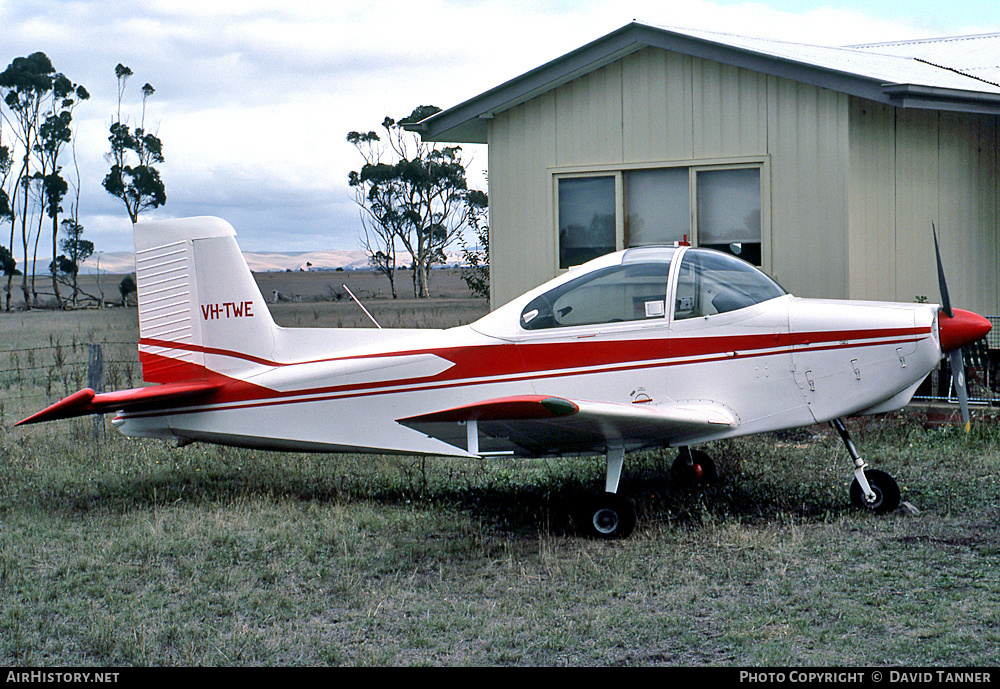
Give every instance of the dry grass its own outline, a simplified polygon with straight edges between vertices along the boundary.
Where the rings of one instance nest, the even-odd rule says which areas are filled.
[[[628,488],[636,496],[643,519],[628,541],[602,544],[576,535],[566,507],[600,486],[601,462],[587,459],[522,463],[389,457],[282,455],[194,446],[182,450],[110,436],[102,446],[51,437],[46,444],[1,442],[2,490],[0,661],[8,665],[703,665],[732,666],[930,665],[993,666],[1000,660],[996,441],[894,427],[859,438],[872,450],[927,441],[933,450],[958,449],[946,470],[968,469],[962,488],[942,471],[929,477],[897,457],[885,460],[907,476],[907,497],[922,506],[922,516],[873,518],[848,511],[843,480],[828,486],[824,465],[845,465],[833,438],[813,439],[776,449],[773,442],[750,441],[714,448],[728,469],[723,484],[706,493],[676,492],[657,472],[667,458],[651,453],[629,464]],[[797,467],[779,478],[771,470],[775,460]]]

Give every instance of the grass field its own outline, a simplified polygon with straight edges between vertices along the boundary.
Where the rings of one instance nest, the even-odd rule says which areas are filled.
[[[710,445],[722,475],[716,486],[688,493],[668,480],[672,451],[630,455],[621,487],[636,500],[640,523],[631,539],[607,544],[576,535],[574,506],[604,485],[602,458],[524,461],[268,453],[196,444],[178,449],[161,442],[127,440],[111,430],[97,443],[89,418],[15,430],[11,423],[78,386],[87,343],[107,341],[120,387],[140,383],[134,356],[135,310],[0,314],[0,660],[4,666],[260,665],[795,666],[997,666],[1000,660],[1000,425],[979,422],[970,435],[905,415],[851,420],[855,441],[872,466],[893,472],[918,515],[867,516],[848,507],[849,459],[834,431],[822,427]],[[486,310],[480,302],[457,297],[420,303],[372,301],[387,324],[450,325]],[[274,305],[275,319],[287,325],[364,325],[350,304],[301,302]]]

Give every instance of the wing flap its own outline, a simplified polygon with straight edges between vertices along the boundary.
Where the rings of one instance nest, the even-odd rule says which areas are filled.
[[[105,393],[97,393],[89,387],[81,390],[22,420],[14,425],[25,425],[86,415],[151,408],[159,406],[167,406],[210,394],[222,388],[223,382],[203,382],[173,383]]]
[[[716,403],[701,401],[665,406],[589,402],[548,396],[519,396],[488,400],[398,420],[401,424],[459,448],[476,454],[505,453],[527,456],[597,453],[604,452],[610,446],[620,446],[629,451],[655,445],[670,445],[680,440],[735,426],[739,420],[732,411]]]

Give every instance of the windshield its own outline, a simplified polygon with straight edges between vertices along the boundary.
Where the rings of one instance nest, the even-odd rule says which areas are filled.
[[[737,310],[784,295],[785,291],[772,279],[750,264],[730,255],[705,249],[690,249],[683,255],[678,280],[674,319],[678,320],[712,315]]]

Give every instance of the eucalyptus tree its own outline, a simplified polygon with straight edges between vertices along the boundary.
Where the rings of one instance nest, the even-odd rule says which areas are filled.
[[[11,250],[12,254],[16,226],[20,226],[21,246],[26,265],[28,258],[28,249],[34,231],[32,197],[33,182],[39,178],[34,174],[33,157],[40,144],[40,129],[45,102],[51,93],[55,71],[50,60],[44,53],[37,52],[25,57],[16,57],[0,75],[0,90],[9,115],[5,116],[18,146],[21,163],[14,174],[9,201],[11,216]],[[22,291],[26,308],[30,308],[31,300],[28,279],[28,270],[24,270],[22,281]],[[10,307],[10,277],[8,273],[7,290],[7,309]]]
[[[140,214],[145,210],[166,204],[165,186],[155,165],[163,162],[162,141],[154,134],[145,129],[146,102],[156,91],[148,82],[142,88],[142,108],[139,124],[133,128],[126,122],[122,122],[121,111],[125,88],[128,80],[133,74],[130,68],[119,63],[114,70],[118,81],[118,108],[116,118],[109,128],[111,149],[108,157],[111,163],[110,171],[103,180],[103,185],[107,192],[123,202],[132,223],[136,223]]]
[[[360,170],[350,172],[348,180],[355,193],[355,201],[361,206],[363,219],[379,239],[380,247],[394,247],[397,241],[411,255],[415,297],[429,297],[428,276],[433,263],[443,262],[446,249],[461,232],[468,219],[468,190],[461,148],[457,146],[434,147],[403,128],[406,124],[419,121],[441,109],[431,106],[419,106],[409,116],[397,121],[387,116],[382,123],[384,142],[377,132],[350,132],[346,139],[361,153],[364,163]]]
[[[10,251],[13,255],[15,231],[20,228],[21,247],[26,267],[28,263],[28,249],[33,237],[35,262],[44,216],[52,219],[52,251],[55,256],[57,248],[59,216],[62,201],[68,189],[68,185],[62,175],[60,156],[64,146],[72,140],[72,112],[78,103],[90,97],[86,90],[55,70],[49,58],[40,51],[25,57],[15,58],[0,75],[0,89],[6,109],[3,120],[13,137],[8,146],[0,139],[0,225],[4,219],[11,223]],[[29,270],[23,271],[22,290],[26,308],[31,307],[35,270],[31,271],[31,290],[28,282]],[[4,270],[8,278],[6,288],[6,309],[10,308],[10,290],[12,271]],[[60,302],[56,271],[53,267],[51,277],[56,299]]]
[[[62,252],[54,262],[53,270],[72,288],[72,304],[76,304],[80,292],[78,280],[78,274],[81,266],[94,252],[94,244],[88,240],[82,238],[84,227],[75,219],[65,219],[61,223],[65,237],[59,244]]]
[[[63,209],[61,205],[66,194],[69,190],[69,185],[63,177],[59,158],[64,146],[73,140],[72,113],[78,103],[89,98],[89,94],[84,87],[73,83],[61,73],[53,76],[49,111],[39,128],[39,145],[37,151],[41,164],[41,169],[36,175],[42,183],[45,214],[52,220],[51,243],[52,256],[58,256],[59,216]],[[53,261],[50,266],[51,280],[56,301],[60,304],[58,261]]]
[[[463,235],[459,239],[462,249],[464,263],[461,269],[461,277],[474,296],[489,298],[489,227],[487,215],[488,197],[483,191],[471,191],[467,197],[468,209],[468,218],[467,223],[476,242],[471,248]]]
[[[0,275],[7,275],[12,276],[17,274],[16,261],[10,251],[5,246],[0,246]]]
[[[368,257],[369,262],[378,273],[385,275],[389,282],[393,300],[398,297],[395,282],[397,247],[397,235],[400,230],[400,223],[396,220],[390,196],[393,191],[388,184],[379,186],[361,182],[360,173],[352,171],[349,176],[349,184],[355,189],[355,201],[359,206],[362,229],[359,239],[360,245]],[[364,160],[363,171],[370,166],[379,164],[383,149],[378,136],[375,132],[360,133],[351,131],[346,138],[361,154]]]
[[[0,116],[0,230],[8,221],[11,225],[9,248],[0,241],[0,275],[7,276],[6,287],[6,302],[8,311],[10,306],[10,295],[11,279],[16,273],[16,262],[12,255],[14,223],[8,184],[13,161],[10,147],[4,144],[3,132],[4,128],[3,118]]]

